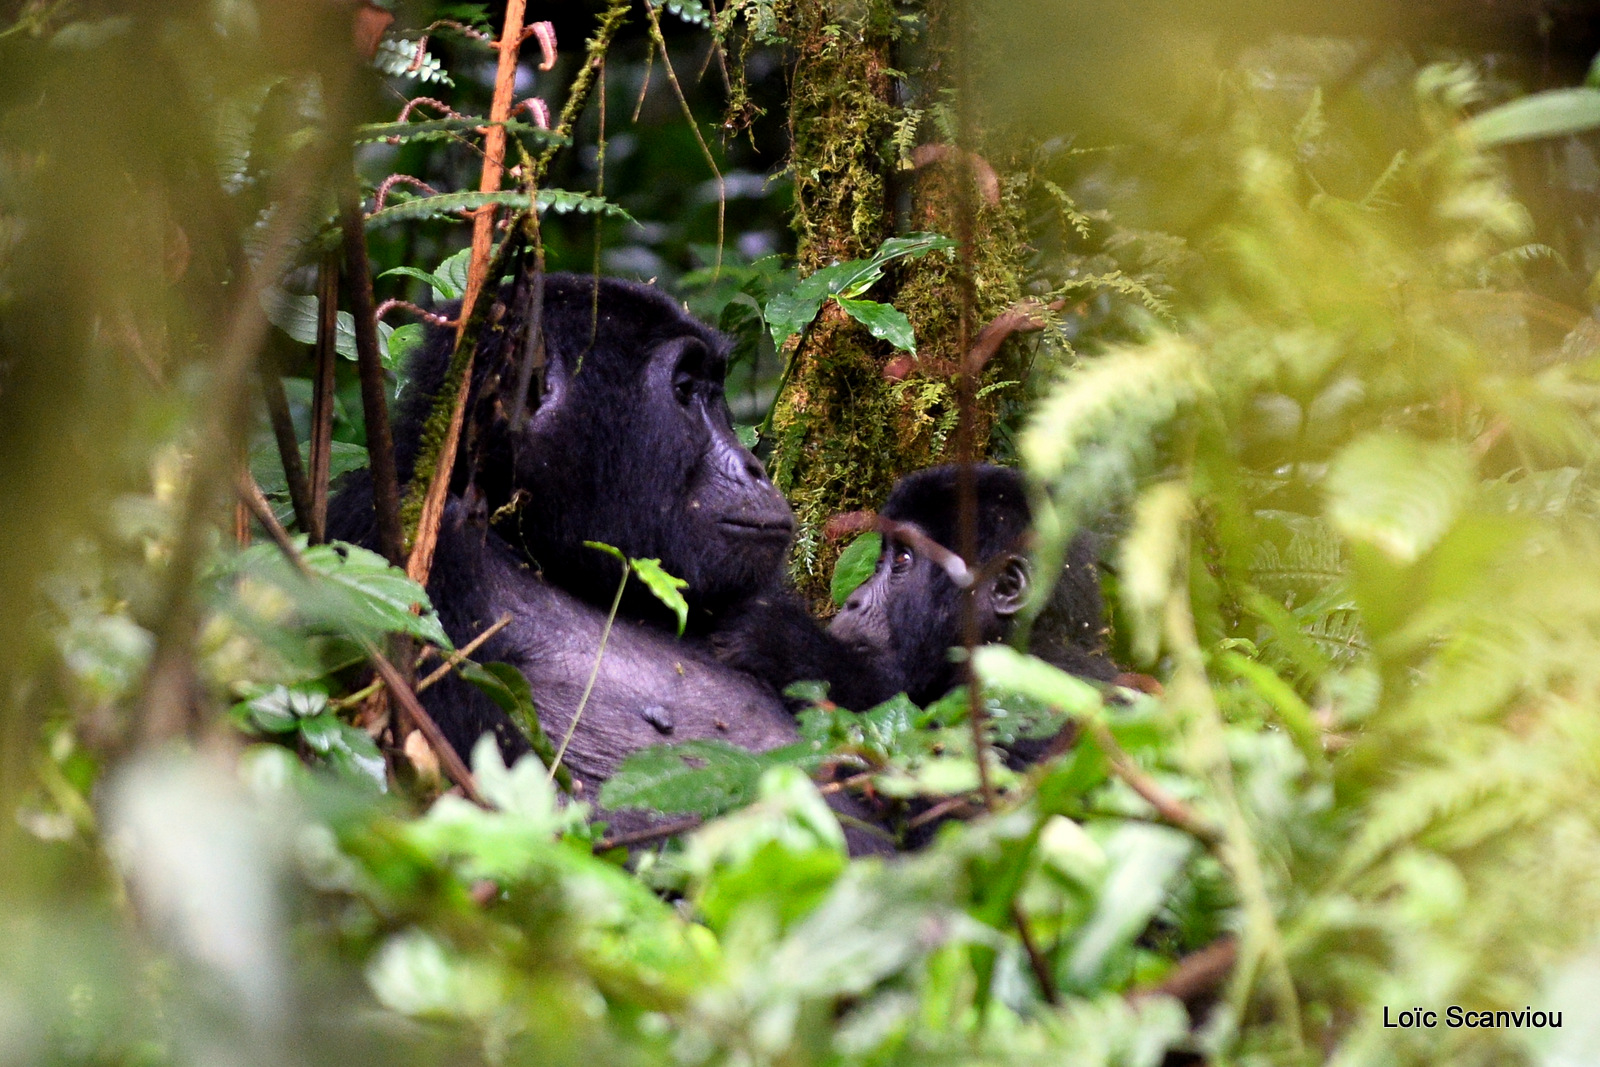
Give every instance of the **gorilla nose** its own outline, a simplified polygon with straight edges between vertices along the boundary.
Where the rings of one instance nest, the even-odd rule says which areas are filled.
[[[834,637],[847,644],[855,643],[862,638],[862,622],[861,601],[856,597],[852,596],[828,625],[828,632]]]

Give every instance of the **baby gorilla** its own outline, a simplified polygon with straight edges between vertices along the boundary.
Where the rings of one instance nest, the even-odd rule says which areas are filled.
[[[951,574],[965,571],[957,552],[960,540],[959,467],[952,465],[919,471],[900,479],[880,512],[885,538],[875,573],[852,593],[828,629],[832,639],[875,660],[917,704],[927,705],[961,682],[960,673],[949,652],[963,643],[962,590]],[[1006,640],[1030,592],[1032,575],[1024,541],[1032,519],[1022,477],[1012,469],[983,465],[974,468],[977,508],[977,557],[972,591],[980,644]],[[1093,538],[1082,534],[1071,544],[1066,565],[1047,605],[1033,626],[1029,651],[1078,676],[1101,681],[1115,679],[1118,670],[1104,650],[1101,599]]]

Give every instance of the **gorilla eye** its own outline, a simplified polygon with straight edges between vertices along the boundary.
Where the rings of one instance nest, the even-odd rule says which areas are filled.
[[[686,373],[680,372],[674,376],[673,385],[674,397],[680,405],[687,406],[693,395],[695,381],[693,376]]]
[[[914,554],[908,546],[902,545],[895,545],[890,553],[891,572],[898,574],[909,570],[915,559]]]

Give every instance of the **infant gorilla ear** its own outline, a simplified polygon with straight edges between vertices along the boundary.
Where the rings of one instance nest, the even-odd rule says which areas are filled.
[[[853,592],[829,628],[831,635],[878,664],[881,676],[893,675],[914,702],[926,705],[961,682],[948,650],[963,643],[962,588],[951,575],[965,572],[959,558],[959,467],[952,465],[914,472],[896,484],[880,514],[885,533],[881,555],[874,574]],[[1032,519],[1023,481],[1015,470],[981,464],[973,469],[977,503],[977,565],[971,570],[980,642],[1007,640],[1016,617],[1028,599],[1033,578],[1024,540]],[[1035,623],[1032,652],[1079,676],[1109,682],[1118,672],[1103,649],[1102,606],[1093,540],[1085,534],[1076,539],[1047,609]]]

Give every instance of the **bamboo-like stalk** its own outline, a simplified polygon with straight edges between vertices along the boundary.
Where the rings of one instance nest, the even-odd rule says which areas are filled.
[[[485,153],[478,190],[489,193],[499,191],[503,174],[506,139],[504,124],[509,115],[520,46],[522,42],[526,0],[509,0],[500,38],[494,45],[499,53],[495,86],[485,138]],[[429,575],[460,438],[466,403],[472,380],[471,357],[459,384],[445,440],[424,501],[407,566],[408,575],[425,586]],[[476,210],[467,282],[457,329],[457,346],[463,343],[473,309],[484,286],[492,247],[496,205],[488,204]]]

